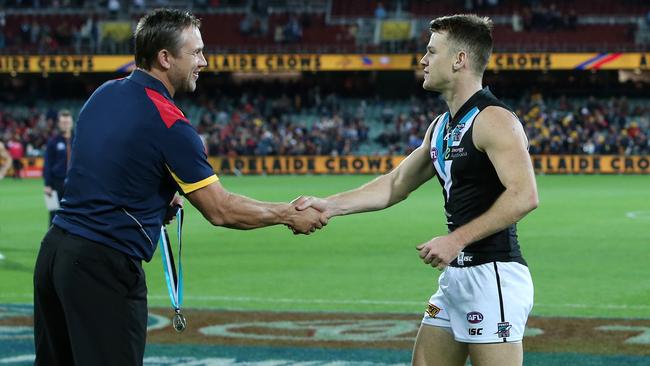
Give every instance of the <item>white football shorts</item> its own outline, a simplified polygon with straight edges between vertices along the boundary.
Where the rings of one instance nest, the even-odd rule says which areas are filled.
[[[450,328],[456,341],[466,343],[489,343],[520,342],[523,337],[526,322],[533,305],[534,289],[528,267],[516,262],[490,262],[485,264],[468,267],[448,267],[443,271],[438,280],[439,286],[438,290],[430,299],[421,324]]]

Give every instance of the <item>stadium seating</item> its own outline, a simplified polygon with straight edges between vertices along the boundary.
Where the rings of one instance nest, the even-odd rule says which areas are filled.
[[[603,0],[570,0],[568,1],[542,2],[537,2],[547,6],[553,3],[562,14],[566,14],[571,10],[575,10],[580,16],[587,15],[601,15],[605,16],[620,15],[633,15],[637,16],[645,14],[650,10],[650,4],[644,0],[623,0],[619,1]],[[459,5],[464,2],[455,0],[423,0],[419,1],[410,1],[409,11],[413,14],[419,15],[436,16],[440,15],[466,12],[469,10]],[[488,15],[512,15],[515,10],[520,10],[529,3],[535,3],[530,1],[510,0],[500,0],[497,6],[484,6],[477,9],[470,9]],[[335,0],[334,2],[346,3],[346,0]]]
[[[309,8],[308,12],[289,1],[274,1],[252,21],[263,24],[263,31],[247,34],[241,30],[243,19],[254,13],[248,10],[246,1],[233,0],[221,7],[197,7],[194,12],[203,20],[203,35],[207,50],[217,52],[319,52],[413,52],[418,50],[411,44],[374,44],[374,10],[380,2],[387,8],[389,16],[400,16],[418,20],[417,25],[423,31],[416,35],[415,43],[427,32],[427,21],[436,16],[467,11],[458,0],[423,1],[408,1],[399,9],[395,9],[395,2],[333,0],[330,4],[320,1],[318,7]],[[542,16],[522,31],[513,31],[511,14],[532,8],[524,5],[528,3],[506,0],[493,7],[486,6],[472,11],[495,17],[495,47],[497,51],[529,51],[546,52],[550,50],[575,52],[638,51],[646,49],[642,44],[634,44],[637,21],[650,12],[650,2],[635,0],[608,1],[600,0],[577,0],[556,2],[544,8],[534,7],[533,12],[546,12],[552,5],[555,18],[550,20]],[[105,10],[98,13],[87,9],[73,12],[37,9],[9,12],[5,15],[6,25],[0,29],[4,34],[5,46],[0,53],[66,53],[87,51],[74,46],[73,42],[79,38],[79,30],[89,15],[102,20],[110,16]],[[299,39],[290,42],[276,39],[276,29],[285,27],[291,17],[297,17],[303,32]],[[576,12],[575,25],[567,26],[567,15],[572,10]],[[136,21],[143,11],[136,11],[129,14],[131,22]],[[116,49],[103,48],[100,52],[115,53]],[[130,49],[126,46],[116,50],[123,53]],[[363,27],[358,27],[360,18],[364,18]],[[34,27],[42,34],[35,36]]]
[[[290,155],[313,154],[401,154],[410,152],[416,147],[434,116],[445,111],[446,105],[437,98],[397,100],[364,99],[331,96],[322,98],[322,103],[295,108],[288,97],[282,104],[280,98],[263,100],[253,96],[249,102],[242,104],[231,98],[223,98],[218,106],[202,105],[187,101],[181,102],[186,113],[204,137],[212,155],[286,154]],[[531,145],[531,153],[616,154],[650,154],[650,99],[613,99],[575,98],[545,99],[536,94],[522,99],[509,101],[524,123]],[[71,109],[76,116],[82,100],[68,100],[55,103],[39,103],[33,108],[22,106],[0,106],[0,136],[11,136],[16,132],[21,135],[27,151],[33,155],[41,154],[46,140],[53,132],[56,111],[61,108]]]
[[[538,30],[523,32],[514,32],[510,26],[495,26],[494,36],[495,48],[498,51],[527,51],[544,50],[581,52],[601,52],[605,50],[630,50],[635,49],[633,34],[633,28],[629,25],[600,25],[579,25],[576,30],[560,30],[548,31]]]

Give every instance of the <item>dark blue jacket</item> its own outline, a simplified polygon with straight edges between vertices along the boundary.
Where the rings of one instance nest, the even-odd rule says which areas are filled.
[[[52,180],[65,180],[67,169],[67,143],[66,138],[62,135],[58,135],[48,140],[44,157],[43,176],[46,186],[52,186]]]
[[[204,147],[195,129],[175,105],[168,92],[161,82],[143,71],[136,70],[129,77],[108,82],[99,87],[82,107],[76,126],[72,150],[72,157],[60,210],[53,220],[54,224],[74,234],[119,250],[135,258],[149,261],[155,250],[166,210],[176,191],[186,194],[219,180],[207,160]]]

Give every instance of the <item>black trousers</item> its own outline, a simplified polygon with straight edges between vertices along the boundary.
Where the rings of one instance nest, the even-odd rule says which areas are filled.
[[[13,173],[13,177],[17,179],[20,179],[21,177],[21,171],[23,167],[23,165],[21,159],[13,159],[12,161]]]
[[[55,191],[56,191],[59,199],[60,201],[63,197],[64,193],[64,184],[65,178],[59,179],[61,178],[54,178],[52,179],[51,180],[51,188]],[[52,210],[54,211],[49,211],[49,222],[48,226],[50,226],[54,217],[56,214],[56,210]]]
[[[70,234],[53,225],[44,238],[37,258],[34,276],[34,326],[36,357],[35,365],[82,365],[111,365],[119,366],[142,365],[146,340],[147,308],[145,275],[140,262],[112,248]]]

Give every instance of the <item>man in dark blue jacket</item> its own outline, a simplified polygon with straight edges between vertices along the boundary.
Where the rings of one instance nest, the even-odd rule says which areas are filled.
[[[141,262],[151,260],[171,206],[179,203],[175,192],[180,192],[214,225],[240,229],[250,229],[279,224],[291,226],[294,232],[308,234],[326,224],[325,216],[316,210],[298,211],[293,204],[262,202],[228,192],[223,188],[209,163],[201,140],[193,126],[172,99],[176,92],[194,92],[199,73],[207,64],[204,56],[199,20],[188,12],[158,8],[139,21],[135,31],[135,61],[137,68],[129,77],[107,82],[98,88],[82,107],[76,125],[69,170],[61,205],[41,245],[34,274],[34,314],[36,365],[112,365],[119,366],[142,365],[145,345],[147,320],[147,288]]]
[[[43,175],[45,187],[44,191],[47,196],[51,196],[55,192],[60,200],[64,194],[64,183],[67,173],[71,153],[73,121],[71,113],[67,110],[61,110],[58,115],[58,124],[59,133],[50,139],[47,144],[44,159]],[[51,224],[57,210],[51,210],[49,213],[49,224]]]

